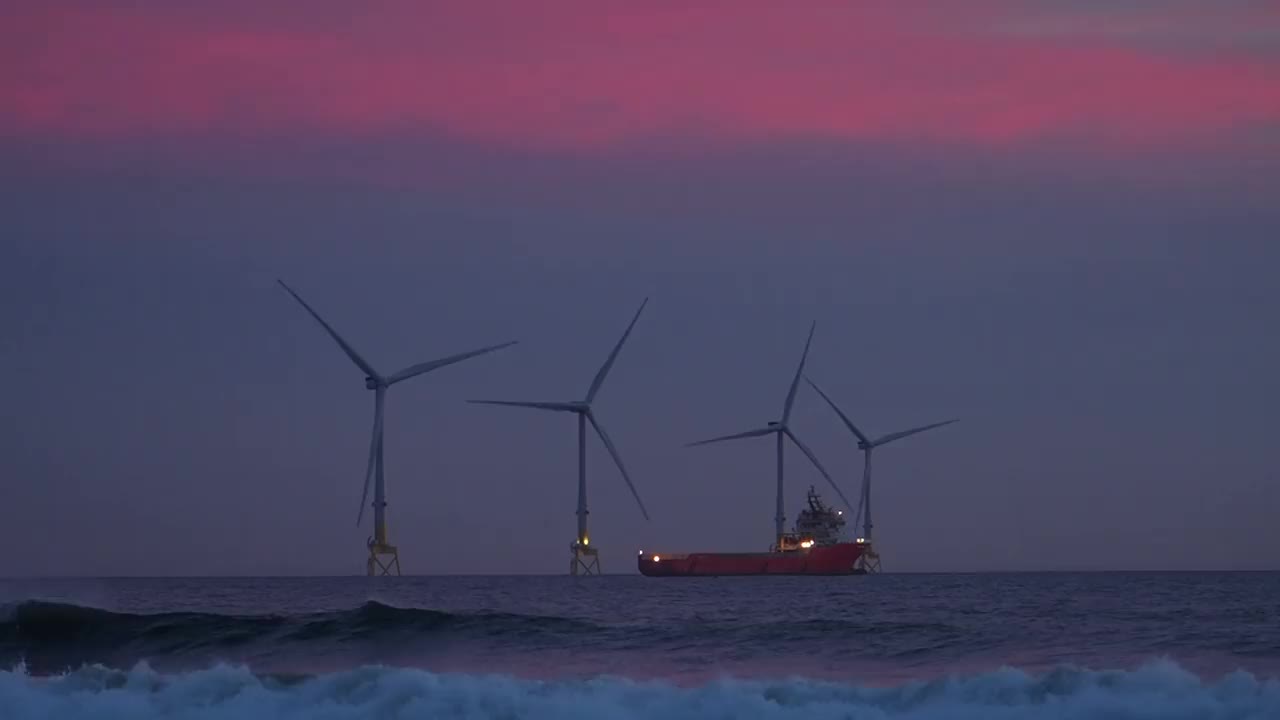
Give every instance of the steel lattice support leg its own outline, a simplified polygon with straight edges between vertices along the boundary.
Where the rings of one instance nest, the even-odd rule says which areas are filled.
[[[400,576],[401,572],[398,556],[398,551],[395,546],[380,544],[369,544],[369,555],[366,566],[368,576]]]
[[[575,543],[570,546],[571,555],[570,560],[570,575],[597,575],[601,574],[600,564],[597,549],[579,543]]]
[[[864,553],[859,559],[858,566],[868,574],[872,574],[881,572],[881,563],[880,556],[872,546],[868,545]]]

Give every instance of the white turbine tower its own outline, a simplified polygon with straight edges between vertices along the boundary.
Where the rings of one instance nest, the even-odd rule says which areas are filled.
[[[303,306],[322,326],[351,360],[366,374],[365,387],[375,392],[375,415],[369,456],[357,520],[357,527],[361,524],[371,479],[375,478],[373,503],[375,523],[374,536],[368,540],[367,575],[400,575],[397,547],[388,544],[386,528],[386,507],[383,442],[385,394],[392,385],[416,376],[477,356],[513,345],[515,341],[487,347],[414,365],[391,375],[384,375],[378,372],[287,284],[278,279],[279,284]]]
[[[815,455],[796,435],[790,427],[789,422],[797,391],[800,378],[803,372],[816,326],[815,322],[811,327],[800,362],[785,400],[781,420],[768,423],[767,427],[691,443],[687,447],[710,444],[729,440],[776,435],[777,476],[775,526],[777,542],[780,546],[785,533],[784,488],[784,455],[785,439],[790,439],[818,470],[845,504],[849,506],[848,500]]]
[[[629,325],[595,376],[587,392],[585,400],[562,402],[542,402],[474,400],[468,402],[480,404],[527,408],[576,414],[578,429],[578,473],[577,534],[575,542],[571,546],[570,575],[600,575],[598,548],[590,546],[587,524],[586,451],[586,426],[589,422],[614,461],[645,519],[649,521],[649,515],[634,485],[612,440],[594,414],[592,405],[604,381],[647,303],[647,297],[641,304]]]
[[[873,440],[859,430],[849,418],[823,390],[810,378],[806,376],[806,380],[836,413],[845,425],[857,438],[859,448],[864,454],[864,468],[860,502],[858,512],[855,516],[855,526],[860,518],[864,527],[862,540],[869,546],[859,561],[867,572],[880,572],[880,560],[872,542],[871,491],[871,461],[873,449],[910,436],[957,422],[958,418],[887,434]]]

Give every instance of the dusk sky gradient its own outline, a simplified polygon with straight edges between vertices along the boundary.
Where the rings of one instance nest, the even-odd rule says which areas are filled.
[[[382,371],[513,338],[521,345],[410,381],[389,395],[386,442],[390,531],[407,572],[563,572],[574,529],[576,431],[572,417],[466,405],[466,398],[565,400],[580,396],[643,296],[652,300],[596,403],[654,518],[646,524],[599,445],[589,455],[591,526],[607,571],[631,571],[636,550],[763,550],[771,540],[773,480],[771,440],[684,449],[684,442],[754,427],[778,415],[810,321],[818,321],[810,372],[868,432],[883,433],[958,415],[961,423],[887,447],[877,458],[877,532],[887,570],[1280,568],[1280,475],[1274,438],[1280,397],[1280,3],[1273,0],[976,0],[972,2],[372,2],[18,2],[0,8],[0,475],[0,574],[358,574],[369,527],[354,527],[374,402],[360,373],[274,281],[282,276]],[[854,497],[861,463],[852,440],[812,391],[802,389],[794,425]],[[787,499],[791,517],[817,476],[792,452]]]

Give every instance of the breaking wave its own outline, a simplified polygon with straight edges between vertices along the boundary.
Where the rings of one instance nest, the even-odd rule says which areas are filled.
[[[254,674],[244,667],[224,665],[187,673],[163,674],[141,664],[127,671],[91,666],[57,676],[32,677],[21,667],[0,674],[0,705],[7,720],[152,718],[251,719],[462,718],[472,719],[657,718],[672,720],[695,718],[979,720],[1043,719],[1048,720],[1261,720],[1280,717],[1280,683],[1238,671],[1209,683],[1165,660],[1128,671],[1093,671],[1065,666],[1038,676],[1014,669],[878,688],[799,679],[765,682],[727,679],[693,687],[611,678],[547,682],[498,676],[437,674],[424,671],[368,666],[336,673],[293,678]]]
[[[180,638],[196,636],[213,641],[234,641],[236,637],[284,630],[291,638],[308,639],[340,635],[347,636],[391,630],[446,630],[475,629],[499,632],[549,630],[555,631],[590,630],[596,626],[586,622],[551,616],[536,616],[493,612],[453,613],[426,609],[400,608],[370,600],[355,609],[296,615],[227,615],[212,613],[173,612],[149,614],[124,613],[77,605],[33,600],[0,609],[0,639],[5,639],[18,631],[33,638],[56,640],[72,637],[82,640],[85,633],[107,635],[168,635]]]
[[[301,648],[396,639],[400,640],[455,636],[527,639],[580,636],[599,628],[588,622],[565,618],[489,612],[460,613],[396,607],[370,601],[354,609],[295,615],[228,615],[209,613],[173,612],[150,614],[122,613],[78,605],[40,601],[27,601],[0,608],[0,663],[25,662],[33,671],[42,673],[96,663],[128,667],[138,660],[206,656],[234,657],[253,648]]]
[[[426,609],[400,608],[371,601],[353,609],[291,615],[232,615],[186,612],[143,614],[115,612],[86,606],[33,600],[0,607],[0,667],[24,661],[33,673],[44,674],[95,663],[124,668],[144,659],[164,668],[169,660],[244,661],[364,646],[385,648],[390,644],[424,644],[455,639],[503,641],[506,645],[531,648],[576,647],[588,641],[602,647],[659,648],[669,645],[741,646],[802,645],[827,640],[834,634],[858,638],[865,647],[891,649],[890,657],[963,644],[972,639],[964,631],[946,624],[880,621],[774,620],[762,624],[748,620],[602,624],[562,617],[486,612],[457,613]]]

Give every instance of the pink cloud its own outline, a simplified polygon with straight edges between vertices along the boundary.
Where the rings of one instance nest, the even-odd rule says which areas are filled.
[[[362,7],[360,18],[348,18],[349,6],[318,3],[305,19],[251,5],[228,5],[221,14],[160,3],[150,10],[95,7],[13,10],[0,33],[5,58],[0,73],[0,131],[21,136],[34,133],[86,137],[136,136],[159,132],[251,135],[290,132],[357,136],[422,131],[518,146],[586,149],[638,142],[655,136],[733,139],[814,138],[1007,144],[1051,138],[1087,139],[1111,147],[1212,142],[1237,132],[1280,125],[1280,57],[1165,53],[1138,45],[1002,32],[1009,3],[813,3],[803,10],[765,2],[641,3],[600,0],[592,2],[381,3]]]

